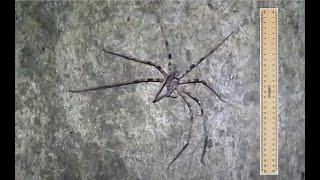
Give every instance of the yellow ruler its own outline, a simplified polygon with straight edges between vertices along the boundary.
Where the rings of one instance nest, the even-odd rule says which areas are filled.
[[[278,175],[278,8],[260,8],[260,175]]]

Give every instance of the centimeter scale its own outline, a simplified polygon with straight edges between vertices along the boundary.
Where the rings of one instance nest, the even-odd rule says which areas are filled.
[[[260,8],[260,175],[278,175],[278,8]]]

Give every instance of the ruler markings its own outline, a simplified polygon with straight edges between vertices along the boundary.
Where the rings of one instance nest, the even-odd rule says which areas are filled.
[[[278,173],[278,122],[277,118],[278,114],[277,110],[278,104],[278,57],[278,8],[260,8],[260,128],[260,175],[277,175]]]

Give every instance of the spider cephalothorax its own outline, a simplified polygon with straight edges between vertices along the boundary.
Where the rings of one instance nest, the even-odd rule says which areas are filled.
[[[205,86],[210,90],[222,101],[223,101],[213,88],[206,83],[206,81],[199,79],[195,79],[181,80],[186,75],[193,69],[210,55],[222,44],[228,39],[233,32],[231,32],[228,36],[215,47],[205,55],[199,59],[188,68],[181,76],[177,69],[177,65],[172,63],[168,63],[168,73],[163,70],[161,66],[150,61],[146,61],[126,55],[113,52],[103,49],[107,54],[114,55],[122,58],[128,60],[144,64],[155,67],[158,71],[162,74],[163,78],[149,78],[139,79],[132,81],[120,83],[91,88],[80,90],[68,90],[75,93],[79,92],[83,92],[117,87],[125,85],[142,83],[147,82],[145,83],[152,82],[161,83],[161,86],[158,91],[153,101],[155,103],[166,97],[174,98],[181,97],[186,104],[190,112],[190,120],[191,124],[188,133],[188,138],[186,143],[173,160],[169,163],[168,168],[180,155],[186,148],[189,144],[190,139],[192,130],[193,122],[193,114],[190,103],[185,99],[188,97],[195,101],[200,107],[203,120],[205,138],[201,161],[204,165],[204,157],[206,150],[208,139],[205,120],[204,113],[201,102],[198,98],[194,96],[189,92],[183,89],[181,85],[192,84],[201,84]],[[155,14],[160,25],[162,33],[168,53],[168,59],[172,60],[171,59],[171,54],[168,47],[168,42],[164,35],[163,30],[160,19],[153,5],[152,7],[154,8]],[[166,90],[161,96],[160,94],[165,86]],[[178,96],[172,94],[176,92]]]
[[[179,73],[177,69],[177,65],[176,64],[168,63],[168,74],[166,74],[165,81],[163,84],[163,85],[159,90],[157,94],[155,99],[153,100],[153,104],[154,103],[160,100],[165,97],[177,98],[177,96],[171,94],[176,90],[176,89],[179,83],[179,78],[178,80]],[[164,87],[166,87],[167,91],[165,94],[158,96],[161,92]]]

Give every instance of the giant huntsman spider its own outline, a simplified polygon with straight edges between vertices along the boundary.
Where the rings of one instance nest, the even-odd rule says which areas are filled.
[[[193,113],[191,108],[191,104],[187,101],[187,97],[191,98],[194,101],[198,104],[200,108],[203,121],[204,135],[205,133],[204,145],[201,158],[201,163],[205,165],[204,158],[206,151],[208,140],[207,130],[205,121],[203,108],[200,100],[189,92],[183,89],[182,89],[180,85],[193,84],[201,84],[205,86],[215,94],[221,101],[225,102],[212,87],[208,85],[206,81],[199,79],[193,79],[183,80],[181,79],[196,67],[204,60],[209,56],[217,49],[230,37],[233,32],[233,30],[228,36],[209,52],[199,59],[188,68],[181,76],[177,69],[177,65],[172,63],[168,63],[168,73],[159,65],[152,62],[143,60],[133,57],[126,55],[113,52],[103,49],[104,52],[108,54],[120,57],[127,60],[147,65],[154,67],[163,75],[163,79],[157,78],[151,78],[137,79],[132,81],[119,83],[85,89],[79,90],[69,90],[69,92],[76,93],[91,91],[100,90],[128,85],[132,84],[145,83],[155,82],[156,83],[162,83],[162,84],[155,97],[152,103],[155,103],[166,97],[173,98],[177,98],[178,94],[183,100],[187,106],[190,112],[190,122],[191,122],[188,133],[187,141],[179,152],[172,161],[168,164],[167,169],[169,169],[170,165],[177,160],[177,159],[187,147],[189,144],[191,136],[193,124]],[[163,31],[162,25],[158,14],[153,4],[152,3],[152,7],[155,14],[160,27],[167,51],[168,55],[168,59],[171,59],[171,54],[169,48],[169,44]],[[165,86],[167,91],[161,95],[160,94]],[[177,91],[177,96],[172,94]]]

